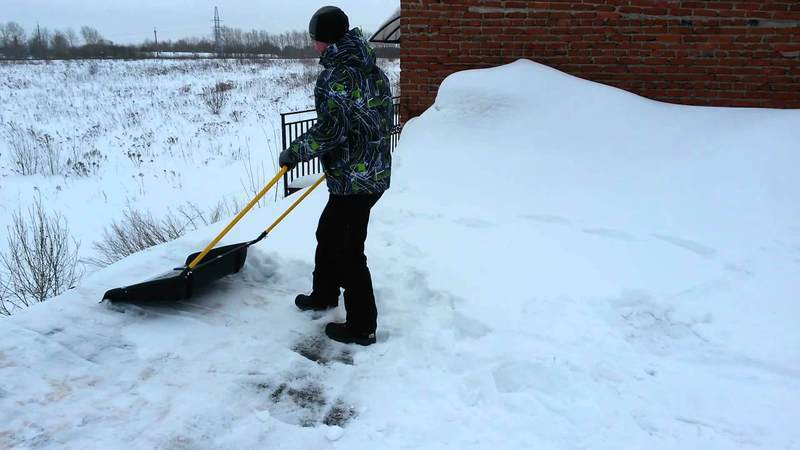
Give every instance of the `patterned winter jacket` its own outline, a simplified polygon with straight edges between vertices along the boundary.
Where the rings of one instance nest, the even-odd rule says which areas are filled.
[[[380,193],[389,188],[391,168],[390,136],[393,114],[392,94],[388,78],[376,64],[375,53],[358,28],[349,31],[340,41],[328,46],[321,56],[320,63],[325,67],[317,80],[315,88],[315,103],[318,119],[315,125],[291,143],[289,152],[295,163],[320,157],[325,172],[330,193],[340,195]]]

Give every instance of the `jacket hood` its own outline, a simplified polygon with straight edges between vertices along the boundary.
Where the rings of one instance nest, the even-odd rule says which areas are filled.
[[[347,32],[341,39],[327,47],[320,57],[320,63],[326,68],[338,65],[344,65],[357,68],[364,68],[375,65],[376,59],[375,52],[366,40],[359,28],[354,28]]]

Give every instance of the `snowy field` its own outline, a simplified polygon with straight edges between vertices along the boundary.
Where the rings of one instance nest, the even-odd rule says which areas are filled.
[[[15,210],[25,211],[37,198],[65,218],[71,235],[81,243],[80,256],[84,260],[97,257],[91,244],[100,239],[103,229],[123,217],[124,210],[151,213],[157,220],[178,210],[208,213],[216,209],[233,216],[237,205],[246,203],[277,171],[277,158],[281,144],[280,113],[313,108],[313,85],[321,68],[316,60],[107,61],[103,60],[16,63],[0,64],[0,250],[6,247],[6,229]],[[13,156],[13,147],[24,145],[54,154],[55,163],[34,175],[22,176]],[[227,99],[217,115],[207,105],[208,92],[221,83]],[[385,68],[396,89],[400,77],[398,60],[383,60],[379,63]]]
[[[223,225],[210,225],[88,275],[76,289],[0,321],[0,448],[309,449],[748,449],[791,450],[800,448],[800,327],[800,210],[797,168],[800,164],[800,111],[685,107],[661,103],[576,78],[524,60],[499,68],[454,74],[443,83],[434,106],[406,125],[396,152],[392,187],[373,211],[367,247],[379,309],[378,344],[367,348],[338,345],[321,337],[325,322],[345,317],[342,309],[312,315],[296,311],[292,299],[310,288],[316,222],[327,195],[317,191],[269,237],[251,250],[245,268],[187,302],[147,308],[96,303],[107,289],[141,281],[180,264],[186,255],[203,247]],[[224,138],[195,137],[192,118],[203,113],[194,97],[175,94],[188,81],[172,74],[167,100],[157,94],[131,102],[119,93],[118,109],[161,111],[147,120],[159,142],[176,132],[187,156],[163,157],[162,164],[143,163],[145,183],[122,157],[102,168],[104,182],[69,179],[85,191],[46,186],[51,200],[89,214],[87,198],[111,216],[129,200],[158,209],[177,199],[214,202],[237,191],[240,175],[229,148],[261,149],[270,132],[259,131],[259,112],[274,117],[271,107],[243,93],[241,101],[254,105],[247,127],[235,122],[221,128]],[[53,111],[56,130],[71,129],[88,115],[123,134],[124,117],[94,112],[76,93],[72,104],[81,114],[65,115],[63,106],[37,107],[35,102],[13,107],[40,127],[34,111]],[[253,239],[289,202],[280,198],[248,215],[223,243]],[[30,196],[35,181],[3,178],[3,204]],[[159,171],[173,162],[187,169],[176,182]],[[309,92],[297,92],[285,107],[301,107]],[[193,90],[218,80],[210,73]],[[102,190],[117,193],[104,204]]]

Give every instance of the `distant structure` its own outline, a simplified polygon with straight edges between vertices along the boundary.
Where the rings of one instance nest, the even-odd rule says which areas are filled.
[[[158,43],[157,33],[157,30],[154,26],[154,45],[156,58],[160,57],[159,56]]]
[[[41,32],[40,26],[37,22],[36,29],[36,36],[30,50],[32,55],[37,58],[46,58],[46,47],[43,40]]]
[[[222,38],[221,21],[219,16],[218,7],[215,6],[214,11],[214,20],[213,18],[214,30],[215,50],[218,57],[223,57],[224,52]]]

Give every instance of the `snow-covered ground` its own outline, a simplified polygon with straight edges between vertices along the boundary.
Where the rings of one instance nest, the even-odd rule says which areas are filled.
[[[800,111],[684,107],[654,102],[523,60],[503,67],[455,74],[443,82],[435,106],[405,126],[395,157],[394,184],[374,210],[367,247],[380,312],[378,344],[367,348],[338,345],[320,337],[325,322],[343,318],[343,310],[314,315],[297,312],[291,300],[310,286],[316,221],[327,195],[317,191],[266,240],[250,250],[246,268],[185,303],[146,308],[96,303],[105,290],[145,279],[177,265],[212,238],[223,224],[216,224],[135,255],[85,278],[79,287],[0,322],[0,446],[28,448],[167,448],[650,449],[800,448],[800,330],[797,326],[800,261],[800,209],[796,169],[800,163]],[[250,214],[224,242],[252,239],[289,203],[280,200]]]
[[[14,211],[27,209],[37,197],[67,220],[70,234],[81,243],[80,258],[96,258],[92,243],[101,239],[103,229],[122,217],[126,209],[152,213],[157,219],[192,203],[205,213],[219,205],[231,212],[236,204],[244,204],[277,170],[277,158],[281,144],[280,113],[313,108],[313,84],[321,68],[316,60],[109,61],[111,60],[12,63],[0,65],[0,250],[6,249],[6,228]],[[34,144],[48,138],[59,159],[59,176],[20,176],[12,156],[11,128],[22,130],[25,143]],[[212,113],[206,104],[204,93],[219,83],[226,83],[228,99],[218,116]],[[396,88],[399,78],[398,60],[380,60]],[[76,160],[88,169],[88,174],[73,170]]]

